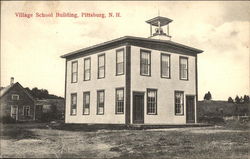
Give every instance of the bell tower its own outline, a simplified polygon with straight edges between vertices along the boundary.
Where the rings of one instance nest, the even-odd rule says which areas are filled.
[[[146,23],[150,24],[150,34],[149,38],[155,39],[166,40],[171,40],[171,36],[169,34],[169,25],[173,20],[170,19],[165,17],[157,16],[159,17],[156,17],[152,19],[146,21]],[[163,26],[166,26],[166,34],[164,31]],[[155,30],[155,31],[153,34],[152,31],[153,27]]]

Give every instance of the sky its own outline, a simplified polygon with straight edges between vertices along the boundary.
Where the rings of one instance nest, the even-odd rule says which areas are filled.
[[[83,48],[127,35],[141,37],[149,37],[149,26],[145,21],[160,15],[174,20],[170,25],[170,34],[172,37],[172,41],[200,49],[205,51],[198,55],[198,93],[199,100],[203,99],[205,93],[210,91],[214,100],[226,100],[230,96],[234,97],[237,95],[242,96],[245,94],[249,95],[250,76],[250,51],[249,47],[250,41],[250,2],[246,1],[226,2],[228,1],[196,1],[192,2],[188,1],[156,1],[152,2],[148,1],[132,1],[126,2],[104,1],[76,1],[72,2],[66,1],[53,1],[22,2],[4,1],[1,5],[1,86],[7,86],[10,82],[10,77],[14,77],[16,82],[30,88],[36,87],[46,89],[53,94],[64,96],[65,59],[60,58],[61,55]],[[107,15],[110,13],[120,13],[120,17],[105,18],[93,17],[81,17],[81,13],[94,13],[98,14],[102,13]],[[63,13],[77,13],[80,18],[62,17],[55,17],[56,12]],[[45,17],[47,18],[36,17],[36,13],[53,13],[54,17]],[[20,12],[34,15],[30,18],[15,16]]]

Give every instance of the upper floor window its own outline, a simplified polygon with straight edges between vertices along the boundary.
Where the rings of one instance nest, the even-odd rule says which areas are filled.
[[[90,58],[86,58],[85,60],[84,58],[84,79],[85,81],[90,80],[91,76],[91,59]]]
[[[90,111],[90,92],[84,92],[83,95],[83,114],[85,115],[89,115]]]
[[[180,66],[179,64],[180,70],[180,79],[183,80],[188,80],[188,58],[186,57],[180,57]]]
[[[104,106],[105,98],[105,94],[104,90],[99,90],[101,91],[97,91],[97,114],[102,115],[104,114]]]
[[[30,116],[30,106],[24,106],[23,109],[23,115],[26,116]]]
[[[103,55],[98,55],[98,78],[104,78],[105,76],[105,54],[101,54]]]
[[[155,89],[147,89],[147,114],[157,114],[157,90]]]
[[[124,89],[122,88],[118,88],[120,89],[116,89],[116,114],[123,114],[124,112]]]
[[[11,99],[14,100],[19,100],[19,95],[15,94],[12,94]]]
[[[71,72],[72,71],[71,77],[71,81],[72,83],[76,83],[77,82],[78,70],[78,62],[77,61],[73,61],[72,64]]]
[[[72,115],[76,115],[77,111],[77,94],[75,93],[73,94],[71,94],[71,105],[70,114]]]
[[[164,78],[170,78],[170,55],[166,54],[163,54],[162,52],[161,57],[161,77]]]
[[[120,49],[116,51],[116,75],[123,75],[124,73],[124,49]]]
[[[140,74],[146,76],[150,76],[151,74],[151,53],[150,51],[142,50],[141,49],[140,58]]]
[[[184,113],[184,92],[180,91],[175,91],[175,115],[183,115]]]

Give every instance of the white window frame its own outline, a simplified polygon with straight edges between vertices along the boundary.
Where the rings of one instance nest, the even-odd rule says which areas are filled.
[[[23,115],[27,117],[31,116],[30,115],[30,110],[31,112],[30,106],[23,106]],[[26,113],[25,113],[27,109],[25,108],[28,108],[28,114],[26,116]]]
[[[170,54],[162,53],[161,54],[161,78],[169,78],[167,79],[171,78],[171,65],[170,58]],[[167,60],[167,66],[164,66],[164,64],[163,57],[167,57],[168,62]],[[166,75],[164,75],[164,71],[165,72],[169,73]]]
[[[98,78],[98,79],[105,78],[105,68],[106,62],[105,57],[105,53],[98,55],[98,72],[97,70],[98,76],[97,74]],[[100,66],[100,59],[102,56],[104,61],[103,62],[103,66]],[[100,75],[101,73],[100,74],[101,70],[103,70],[103,76]]]
[[[70,103],[71,101],[70,106],[70,115],[75,116],[73,115],[77,115],[77,93],[72,93],[71,95],[71,99]],[[74,95],[76,99],[76,103],[73,103],[73,97]],[[72,110],[76,109],[75,110],[75,111]]]
[[[152,89],[148,88],[147,91],[147,114],[150,115],[157,115],[157,89]],[[150,92],[154,92],[155,94],[154,101],[151,101],[149,95]]]
[[[90,113],[90,92],[89,91],[87,92],[83,92],[83,115],[89,115]],[[88,98],[89,103],[86,103],[86,98],[88,94],[89,100]]]
[[[174,99],[175,111],[175,115],[180,115],[180,116],[184,115],[184,91],[175,91],[174,95]],[[178,93],[181,97],[180,101],[178,101],[177,97]]]
[[[105,90],[98,90],[97,93],[97,115],[104,115],[105,101]],[[103,101],[101,104],[100,99],[100,93],[103,93]],[[102,107],[102,112],[100,112],[100,111]]]
[[[116,75],[124,75],[124,57],[125,59],[124,54],[124,49],[123,48],[121,49],[116,50]],[[118,59],[119,55],[117,55],[121,53],[122,54],[121,58],[122,56],[122,61],[118,61]],[[123,68],[120,68],[121,67]],[[122,72],[119,72],[120,71]]]
[[[11,105],[11,114],[10,114],[13,119],[14,115],[15,115],[15,120],[19,119],[18,118],[18,106],[16,105]],[[15,112],[16,114],[13,113]],[[14,111],[14,110],[15,110],[16,111]]]
[[[78,79],[78,61],[72,61],[71,66],[71,83],[77,83]],[[74,72],[73,68],[73,65],[76,64],[76,69]],[[75,76],[75,81],[74,79]]]
[[[140,50],[140,75],[145,76],[151,76],[151,51],[145,50]],[[147,54],[148,57],[149,58],[144,61],[143,58],[143,54]],[[147,70],[147,72],[144,71]]]
[[[115,92],[116,96],[115,98],[116,110],[116,114],[124,114],[124,88],[117,88],[116,90],[116,94]],[[122,91],[122,99],[119,99],[118,92],[118,91]]]
[[[19,95],[17,94],[12,94],[11,97],[12,101],[13,100],[19,100]],[[15,99],[14,98],[14,97],[18,97]]]
[[[179,63],[179,67],[180,75],[179,73],[180,79],[181,80],[188,80],[188,75],[189,77],[188,71],[189,67],[188,66],[188,57],[180,56]],[[182,61],[185,60],[186,66],[184,69],[182,66]],[[186,77],[183,76],[186,74]]]
[[[85,58],[84,61],[84,81],[88,81],[91,80],[91,58],[89,57],[87,58]],[[86,66],[86,62],[89,61],[89,67],[87,70]],[[87,76],[87,73],[89,73],[89,76]]]

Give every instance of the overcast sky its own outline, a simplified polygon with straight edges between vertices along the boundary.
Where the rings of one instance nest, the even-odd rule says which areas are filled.
[[[159,15],[173,19],[173,21],[170,25],[170,32],[173,41],[200,49],[204,50],[204,53],[198,55],[198,73],[199,99],[203,99],[204,95],[207,91],[211,92],[213,99],[220,100],[225,100],[230,96],[249,94],[249,71],[250,51],[249,47],[250,27],[250,2],[229,2],[223,1],[219,2],[213,1],[190,2],[186,1],[182,2],[175,2],[171,1],[165,2],[120,2],[101,2],[79,1],[71,2],[61,1],[48,2],[50,1],[26,2],[10,2],[4,1],[1,6],[1,86],[8,85],[12,76],[25,87],[35,87],[47,89],[51,93],[62,96],[64,96],[64,87],[65,59],[59,58],[63,54],[96,44],[117,38],[127,35],[142,37],[149,37],[149,27],[145,21]],[[99,13],[120,12],[121,18],[55,18],[40,18],[36,17],[28,18],[19,18],[14,14],[18,12],[33,13],[35,17],[36,12],[41,13],[53,13],[60,12],[81,14],[81,12]]]

